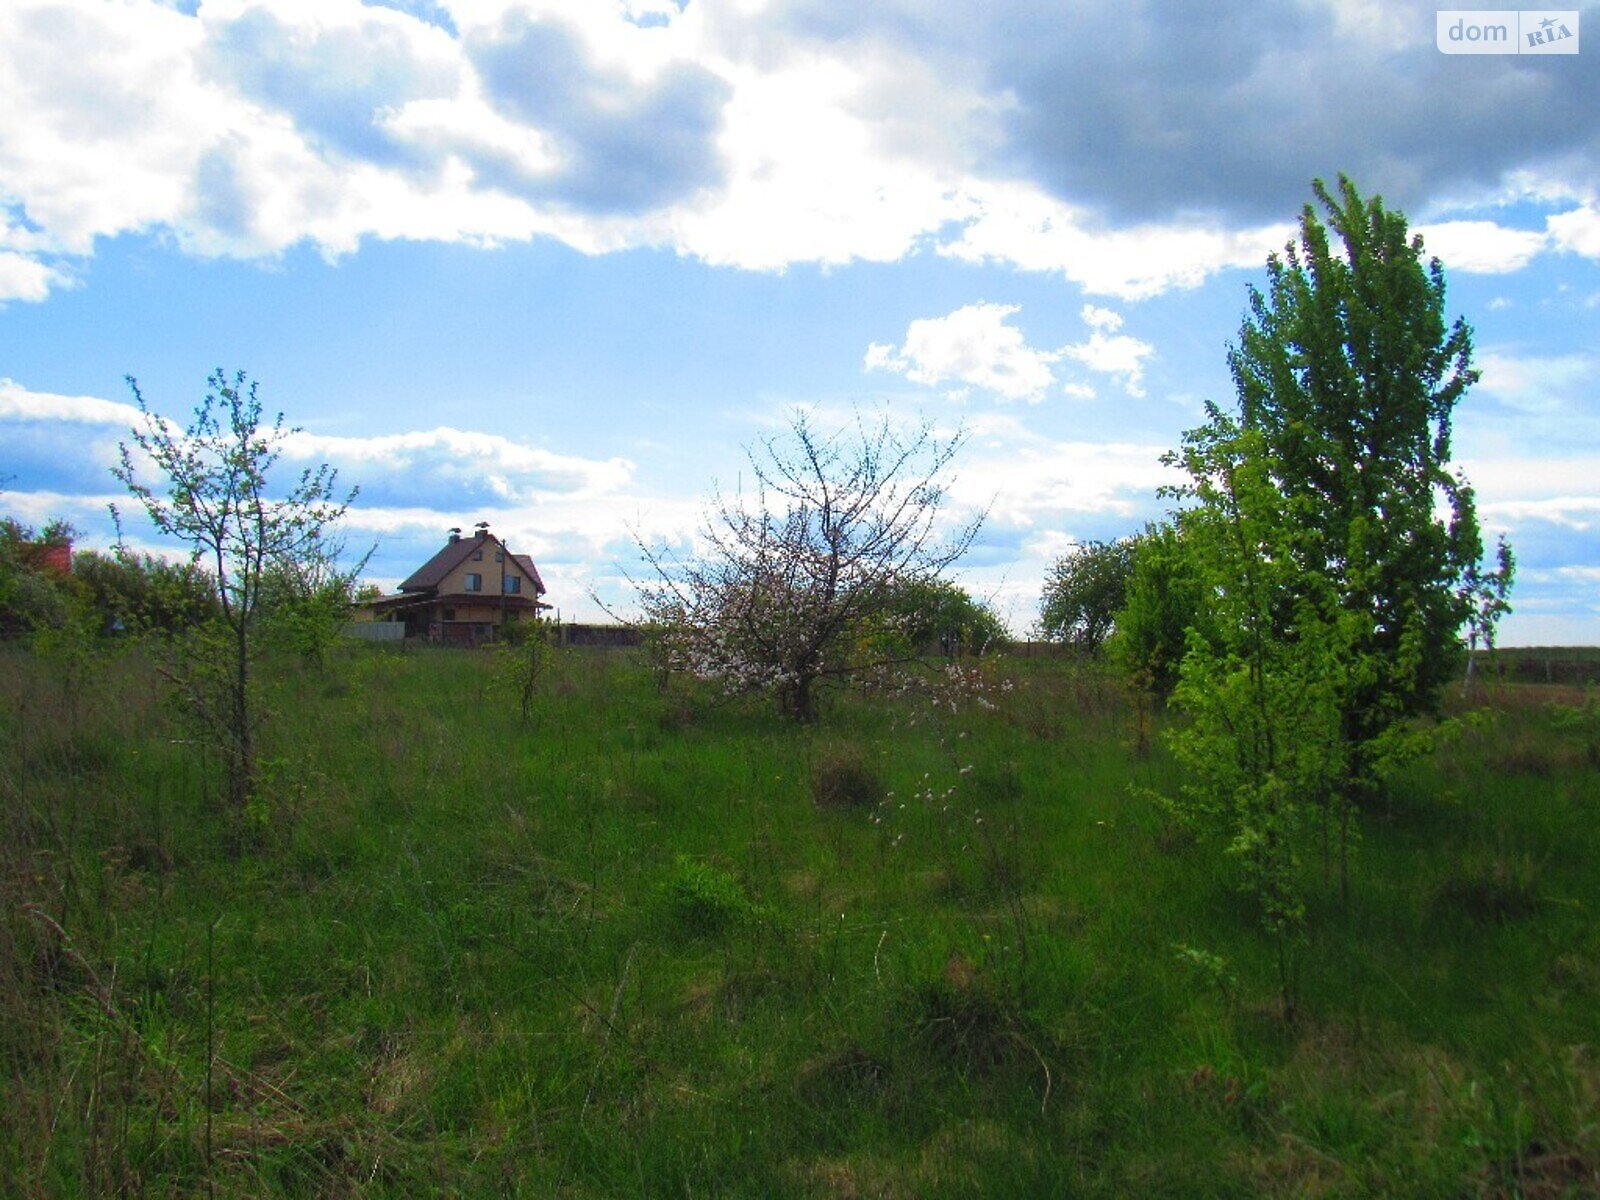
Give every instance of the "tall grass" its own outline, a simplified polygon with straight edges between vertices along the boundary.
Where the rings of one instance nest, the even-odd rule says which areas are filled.
[[[486,653],[350,648],[320,675],[280,663],[271,675],[267,781],[241,856],[214,775],[166,712],[155,676],[135,653],[106,659],[73,723],[45,665],[8,650],[0,677],[0,1064],[0,1192],[9,1195],[757,1195],[768,1196],[1581,1194],[1597,1182],[1600,1017],[1595,767],[1536,705],[1476,726],[1396,785],[1387,810],[1368,814],[1350,904],[1318,891],[1300,1025],[1276,1019],[1271,954],[1206,850],[1176,835],[1137,790],[1176,784],[1164,755],[1137,756],[1134,723],[1115,682],[1060,660],[987,661],[975,675],[836,699],[815,732],[685,690],[666,694],[623,652],[555,653],[525,721]],[[1501,759],[1521,739],[1551,768],[1512,771]]]

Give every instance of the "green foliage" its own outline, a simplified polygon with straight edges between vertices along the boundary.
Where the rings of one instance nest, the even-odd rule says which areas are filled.
[[[16,636],[40,628],[56,625],[66,618],[69,600],[62,592],[62,583],[45,568],[44,559],[51,549],[69,543],[75,531],[67,522],[58,520],[47,523],[42,529],[36,530],[8,516],[0,519],[0,636]]]
[[[1041,600],[1039,630],[1047,640],[1064,642],[1087,654],[1097,654],[1116,626],[1118,613],[1125,606],[1140,539],[1130,537],[1109,541],[1088,541],[1055,562],[1047,574]]]
[[[552,643],[552,623],[536,615],[526,619],[510,622],[502,627],[503,636],[493,649],[497,657],[496,678],[502,690],[516,702],[524,726],[530,723],[541,682],[556,651]]]
[[[934,652],[954,657],[966,652],[977,655],[998,651],[1010,642],[1009,632],[994,610],[952,581],[928,577],[919,577],[905,581],[898,587],[869,635],[879,641],[879,653],[886,658],[907,658]]]
[[[212,580],[193,562],[174,562],[118,548],[112,555],[90,550],[74,555],[74,579],[87,590],[106,633],[152,633],[171,635],[216,618],[220,611]]]
[[[737,877],[726,869],[680,854],[663,889],[670,912],[679,926],[693,936],[712,936],[758,919],[761,915],[759,908],[751,901]]]
[[[1214,439],[1209,428],[1188,435],[1184,462],[1192,477],[1194,506],[1182,514],[1185,545],[1212,601],[1216,640],[1208,641],[1192,628],[1173,699],[1190,719],[1168,735],[1187,779],[1174,806],[1181,816],[1220,836],[1242,885],[1258,904],[1263,928],[1277,945],[1284,1007],[1291,1014],[1295,1003],[1294,949],[1302,937],[1305,916],[1298,847],[1314,807],[1327,798],[1343,770],[1337,700],[1344,659],[1339,627],[1325,624],[1315,595],[1302,595],[1292,612],[1284,609],[1284,598],[1308,590],[1297,565],[1296,542],[1303,527],[1285,512],[1296,502],[1284,496],[1270,477],[1258,432],[1235,430],[1225,439]]]
[[[1445,274],[1437,259],[1425,260],[1421,238],[1408,237],[1406,218],[1377,199],[1363,200],[1349,180],[1341,177],[1338,195],[1315,183],[1327,227],[1309,204],[1302,213],[1299,242],[1268,261],[1268,292],[1250,291],[1250,312],[1228,357],[1240,401],[1238,424],[1213,414],[1207,437],[1219,452],[1211,469],[1221,471],[1247,451],[1233,439],[1240,429],[1257,433],[1267,475],[1288,501],[1296,573],[1275,604],[1286,615],[1308,600],[1326,624],[1342,623],[1349,642],[1339,707],[1354,787],[1370,786],[1373,764],[1367,749],[1400,719],[1435,710],[1440,686],[1461,667],[1461,630],[1471,619],[1480,637],[1504,610],[1511,563],[1503,551],[1503,587],[1479,567],[1482,545],[1470,487],[1449,469],[1453,410],[1473,382],[1471,332],[1462,320],[1445,325]],[[1478,604],[1487,587],[1498,602]]]
[[[225,765],[230,810],[242,815],[257,785],[256,736],[261,714],[250,671],[260,648],[259,629],[275,584],[301,579],[309,564],[331,564],[326,537],[357,493],[335,498],[336,473],[326,464],[305,471],[285,490],[273,473],[291,430],[281,414],[266,424],[255,386],[241,370],[230,380],[219,369],[207,380],[212,389],[196,407],[188,427],[180,430],[150,410],[134,379],[128,378],[142,418],[129,443],[120,444],[120,464],[113,472],[139,502],[157,531],[184,544],[212,584],[219,614],[213,620],[176,638],[171,676],[199,732],[219,752]],[[314,601],[304,608],[286,602],[291,628],[320,647],[326,609]],[[134,452],[153,462],[158,482],[144,483]],[[279,589],[297,595],[292,582]]]
[[[321,667],[351,615],[357,579],[370,557],[370,550],[350,567],[340,566],[346,550],[342,539],[319,535],[307,541],[297,553],[275,559],[263,573],[259,602],[260,621],[267,637],[277,645],[298,654],[307,663]]]
[[[1226,959],[1214,953],[1181,943],[1175,943],[1172,948],[1175,953],[1176,960],[1216,990],[1225,1003],[1232,1003],[1238,987],[1238,981]]]
[[[1278,946],[1285,1009],[1293,1011],[1295,980],[1291,948],[1304,923],[1299,845],[1311,827],[1337,836],[1343,881],[1354,813],[1399,761],[1422,748],[1406,722],[1436,707],[1440,686],[1460,664],[1459,632],[1469,620],[1486,631],[1506,606],[1512,560],[1503,546],[1499,572],[1484,573],[1471,490],[1448,470],[1452,409],[1473,381],[1470,334],[1463,322],[1444,326],[1444,275],[1436,259],[1424,268],[1420,238],[1408,240],[1405,219],[1342,180],[1339,197],[1313,185],[1341,249],[1309,204],[1302,215],[1299,241],[1268,261],[1268,293],[1251,290],[1249,314],[1228,357],[1240,400],[1237,417],[1208,404],[1208,423],[1187,433],[1177,462],[1192,481],[1180,489],[1179,540],[1213,623],[1206,636],[1191,626],[1174,698],[1192,721],[1173,735],[1175,750],[1190,772],[1180,805],[1221,835]]]
[[[1166,523],[1149,526],[1135,541],[1123,607],[1115,616],[1115,632],[1107,646],[1112,661],[1139,691],[1165,701],[1176,686],[1190,628],[1199,631],[1204,641],[1212,642],[1214,615],[1205,601],[1205,582],[1197,565],[1183,544],[1180,524]]]

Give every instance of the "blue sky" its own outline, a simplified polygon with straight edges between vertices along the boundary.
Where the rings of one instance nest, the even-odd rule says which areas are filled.
[[[1445,56],[1436,49],[1434,7],[1347,0],[1265,5],[1149,0],[1130,6],[1006,0],[984,6],[826,0],[421,0],[366,6],[353,0],[187,3],[9,0],[0,11],[0,510],[34,523],[65,516],[92,546],[110,544],[111,464],[130,420],[129,374],[160,413],[182,419],[216,367],[249,371],[268,405],[302,428],[286,464],[328,460],[363,490],[346,523],[351,546],[377,545],[369,575],[390,586],[435,551],[449,527],[485,520],[517,550],[533,553],[564,616],[597,616],[593,594],[626,612],[638,536],[686,544],[714,487],[737,483],[745,447],[782,431],[798,409],[826,429],[865,415],[969,436],[956,462],[949,517],[990,510],[961,578],[1023,631],[1033,620],[1045,567],[1079,540],[1128,534],[1161,512],[1159,458],[1212,400],[1232,400],[1224,355],[1269,252],[1282,246],[1315,178],[1345,173],[1406,211],[1448,270],[1451,312],[1472,324],[1483,379],[1457,410],[1455,446],[1488,532],[1508,535],[1521,562],[1508,643],[1600,643],[1600,82],[1590,56]],[[1600,37],[1600,9],[1580,17]]]

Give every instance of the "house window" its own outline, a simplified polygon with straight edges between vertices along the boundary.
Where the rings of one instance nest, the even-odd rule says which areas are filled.
[[[495,562],[504,562],[504,553],[501,551],[497,551],[495,554]]]
[[[482,561],[483,557],[483,553],[482,550],[478,550],[473,553],[473,559],[476,561]]]
[[[447,622],[454,622],[456,615],[456,610],[447,606],[443,611],[442,619]]]
[[[468,573],[465,577],[465,583],[464,587],[467,592],[481,592],[482,588],[482,575],[478,573]]]
[[[520,586],[521,582],[520,577],[514,576],[506,576],[503,582],[505,594],[518,594],[521,590]]]

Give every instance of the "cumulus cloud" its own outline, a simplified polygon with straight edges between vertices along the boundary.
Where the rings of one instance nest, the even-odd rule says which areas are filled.
[[[1547,224],[1550,236],[1560,248],[1600,261],[1600,205],[1592,202],[1574,209],[1548,217]]]
[[[1114,377],[1130,395],[1142,396],[1143,361],[1154,352],[1151,344],[1118,332],[1124,320],[1119,313],[1089,304],[1080,313],[1091,334],[1085,341],[1048,351],[1032,347],[1009,319],[1020,311],[1021,306],[981,303],[965,306],[945,316],[911,321],[901,346],[872,342],[864,357],[864,369],[890,371],[932,387],[954,382],[966,388],[977,387],[1004,400],[1038,402],[1059,383],[1053,366],[1064,358],[1073,360],[1090,370]],[[1060,392],[1079,398],[1093,398],[1095,389],[1079,381],[1060,384]]]
[[[384,118],[414,103],[455,96],[463,85],[463,71],[458,48],[446,32],[400,13],[359,4],[278,0],[271,8],[236,0],[209,0],[200,14],[206,36],[196,59],[204,75],[267,110],[289,114],[297,128],[315,144],[352,159],[392,163],[405,161],[407,148],[395,137]]]
[[[1148,0],[1132,10],[1110,6],[1061,6],[1036,0],[998,0],[981,8],[950,5],[841,5],[832,0],[789,0],[773,4],[763,17],[818,43],[856,46],[891,37],[956,80],[975,80],[1010,97],[992,173],[1027,177],[1060,198],[1095,205],[1122,223],[1169,220],[1184,213],[1212,213],[1241,226],[1299,207],[1309,179],[1342,170],[1401,206],[1416,207],[1445,192],[1482,189],[1521,167],[1594,154],[1594,78],[1582,68],[1545,71],[1543,62],[1511,56],[1444,57],[1434,48],[1434,7],[1414,0],[1383,6],[1337,0],[1264,8],[1247,0],[1198,7],[1183,0]],[[1594,184],[1593,162],[1581,169]]]
[[[951,381],[975,386],[1008,400],[1039,401],[1056,380],[1051,365],[1060,356],[1028,346],[1021,331],[1007,321],[1020,310],[1019,306],[979,303],[963,307],[943,317],[911,321],[900,348],[874,343],[866,351],[865,368],[890,370],[919,383],[937,386]]]
[[[1135,443],[1034,438],[1001,454],[972,453],[964,463],[954,491],[957,497],[978,506],[988,501],[993,520],[1027,528],[1055,528],[1091,513],[1130,521],[1154,510],[1156,488],[1179,481],[1174,470],[1159,461],[1169,447]]]
[[[1225,268],[1258,266],[1273,251],[1281,248],[1294,231],[1290,224],[1266,224],[1235,231],[1214,220],[1181,219],[1171,223],[1144,222],[1121,228],[1107,226],[1087,209],[1062,202],[1034,184],[1001,183],[976,190],[971,199],[970,217],[955,235],[937,242],[938,253],[969,262],[997,262],[1029,270],[1059,273],[1091,294],[1138,300],[1178,288],[1196,288],[1210,275]]]
[[[354,437],[295,430],[287,435],[281,447],[286,459],[305,462],[327,461],[355,480],[372,480],[372,487],[410,493],[459,490],[508,502],[540,500],[559,495],[587,499],[624,490],[633,479],[635,464],[624,458],[596,459],[565,455],[496,434],[442,426],[431,430]],[[144,423],[137,406],[92,396],[72,396],[34,392],[9,379],[0,379],[0,420],[55,428],[63,425],[94,426],[121,433]]]
[[[1576,532],[1586,532],[1600,528],[1600,497],[1568,495],[1535,500],[1495,501],[1478,505],[1478,511],[1484,521],[1510,527],[1535,522],[1553,525]]]
[[[430,430],[364,437],[335,436],[298,431],[285,440],[284,455],[300,460],[332,462],[354,478],[385,475],[393,486],[413,492],[428,485],[492,496],[503,502],[534,499],[555,494],[590,497],[624,488],[633,476],[634,464],[624,459],[595,460],[559,454],[495,434],[441,427]]]
[[[1473,273],[1499,274],[1520,270],[1548,245],[1549,237],[1545,232],[1509,228],[1491,221],[1477,220],[1455,220],[1419,226],[1414,230],[1424,238],[1425,251],[1449,269]]]
[[[70,396],[32,391],[8,378],[0,378],[0,421],[61,422],[84,425],[114,426],[130,430],[140,419],[139,410],[133,405],[90,396]]]
[[[1600,258],[1593,110],[1600,82],[1567,62],[1437,55],[1431,11],[1412,3],[1376,21],[1373,5],[1331,0],[1264,11],[1232,0],[1221,10],[1158,0],[1128,12],[1002,0],[997,7],[846,5],[837,0],[702,1],[412,0],[210,0],[195,12],[150,0],[17,0],[0,8],[0,208],[23,241],[0,234],[0,299],[39,300],[71,278],[71,262],[105,236],[155,230],[195,253],[269,257],[303,241],[342,255],[372,236],[477,243],[555,237],[589,254],[650,245],[745,269],[896,259],[923,251],[1059,274],[1095,295],[1135,299],[1197,284],[1220,269],[1256,265],[1281,242],[1312,176],[1341,168],[1405,207],[1500,194],[1512,179],[1536,180],[1539,203],[1556,211],[1541,232],[1431,212],[1430,243],[1458,269],[1509,272],[1551,246]]]
[[[493,183],[537,197],[546,196],[594,213],[647,212],[719,181],[722,167],[714,143],[730,88],[719,75],[698,63],[662,54],[644,78],[623,66],[598,63],[579,29],[554,16],[511,9],[494,26],[471,29],[464,46],[492,106],[548,136],[556,162],[549,171],[531,172],[489,163],[478,164]],[[612,29],[612,36],[640,42],[659,41],[646,25]]]
[[[41,301],[53,290],[67,281],[67,277],[49,264],[17,251],[0,249],[0,305],[9,300]]]
[[[1144,360],[1153,354],[1155,348],[1151,344],[1119,332],[1124,319],[1115,311],[1087,304],[1082,310],[1081,317],[1091,330],[1090,337],[1084,342],[1063,347],[1061,353],[1094,371],[1111,375],[1118,379],[1127,393],[1136,397],[1143,397],[1142,378]]]

